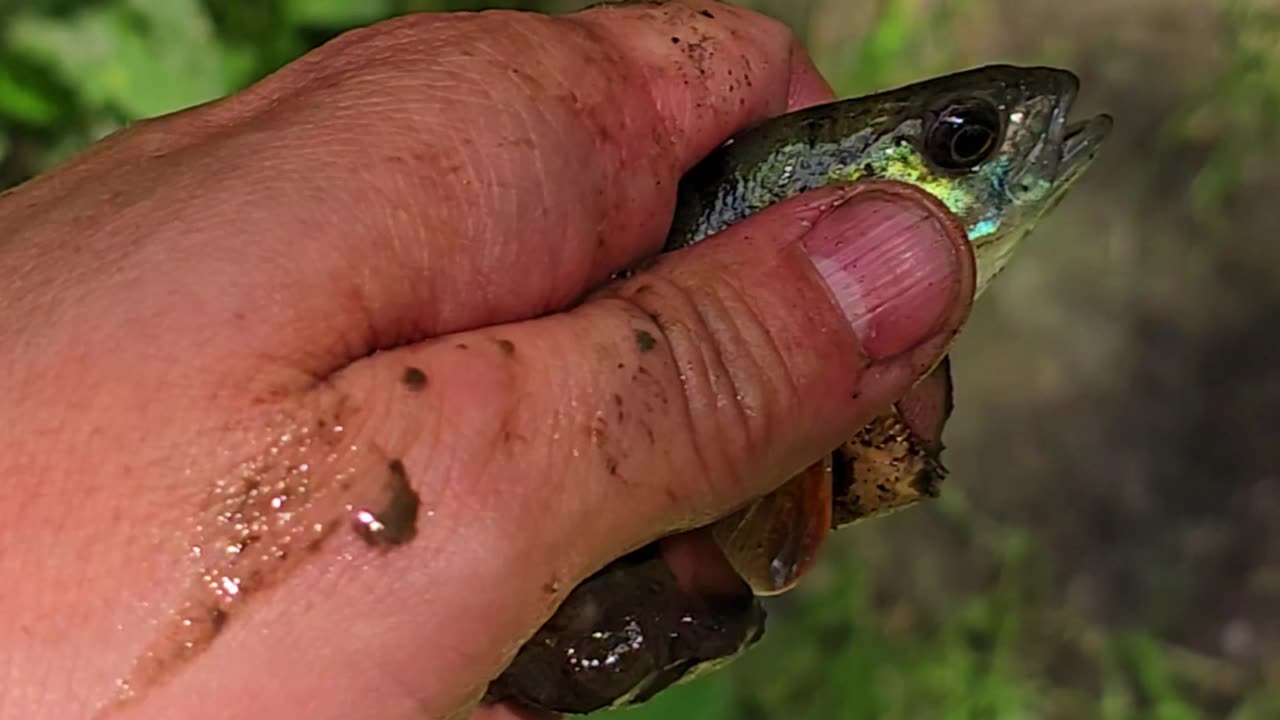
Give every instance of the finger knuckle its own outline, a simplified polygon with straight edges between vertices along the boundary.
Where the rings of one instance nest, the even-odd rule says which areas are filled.
[[[728,282],[706,286],[692,285],[656,274],[629,283],[619,290],[618,297],[651,323],[659,346],[674,372],[690,435],[705,478],[736,478],[752,469],[776,433],[778,420],[786,416],[789,404],[794,402],[795,387],[768,328],[741,289]]]

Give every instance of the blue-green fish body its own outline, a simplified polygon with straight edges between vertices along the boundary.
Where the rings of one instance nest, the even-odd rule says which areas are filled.
[[[681,184],[676,214],[666,248],[670,251],[698,241],[777,202],[832,183],[877,179],[906,182],[930,192],[962,219],[975,246],[979,294],[1006,263],[1015,245],[1032,227],[1036,219],[1053,206],[1090,163],[1112,123],[1106,116],[1068,125],[1067,116],[1079,84],[1074,74],[1060,69],[988,66],[870,96],[825,104],[773,119],[732,139],[687,174]]]

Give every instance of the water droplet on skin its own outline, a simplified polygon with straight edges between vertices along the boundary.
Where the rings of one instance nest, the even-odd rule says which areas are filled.
[[[239,594],[240,588],[238,580],[230,578],[224,577],[221,580],[221,588],[228,596],[235,596]]]
[[[360,533],[370,537],[380,535],[385,529],[385,525],[379,521],[373,513],[366,510],[356,511],[356,519]]]
[[[388,464],[385,456],[343,440],[345,428],[330,412],[304,422],[282,416],[275,426],[245,439],[247,446],[261,448],[259,456],[244,462],[210,483],[207,495],[191,514],[190,535],[180,548],[189,563],[188,589],[176,606],[158,620],[157,636],[117,684],[120,692],[109,710],[132,701],[164,681],[211,646],[235,613],[262,590],[282,582],[345,522],[352,522],[351,507],[368,513],[365,532],[383,546],[397,545],[414,537],[419,502],[397,460]]]

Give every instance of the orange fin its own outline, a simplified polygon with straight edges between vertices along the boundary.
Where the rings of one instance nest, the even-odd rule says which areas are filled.
[[[712,532],[733,568],[750,586],[756,595],[775,595],[792,588],[800,577],[812,566],[832,524],[832,465],[829,457],[808,467],[777,490],[713,525]]]

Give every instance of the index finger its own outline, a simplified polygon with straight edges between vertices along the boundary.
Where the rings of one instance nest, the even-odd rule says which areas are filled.
[[[736,132],[791,109],[830,99],[830,91],[787,26],[763,15],[717,3],[696,1],[609,5],[552,20],[534,15],[486,14],[449,29],[475,39],[474,53],[436,54],[442,77],[453,77],[449,91],[421,98],[424,107],[412,109],[427,127],[405,145],[421,147],[446,133],[459,147],[442,151],[450,159],[432,185],[434,210],[418,206],[437,231],[400,243],[401,248],[428,245],[429,254],[408,252],[400,269],[435,290],[435,298],[466,297],[467,303],[433,303],[406,297],[375,298],[370,307],[414,307],[412,332],[393,332],[392,336],[427,336],[527,318],[566,307],[611,274],[658,250],[666,235],[680,177],[701,158]],[[398,284],[383,282],[371,292],[394,290]],[[476,86],[487,88],[478,101],[469,98]]]
[[[738,130],[772,116],[832,100],[833,92],[797,39],[786,26],[763,15],[714,2],[690,1],[599,6],[573,16],[576,21],[595,29],[630,62],[635,62],[650,88],[658,116],[653,119],[670,127],[676,146],[676,161],[680,174]]]
[[[792,108],[825,100],[831,95],[789,29],[764,15],[711,2],[689,2],[601,7],[560,18],[507,12],[409,16],[342,37],[229,102],[198,110],[180,137],[215,132],[219,161],[241,168],[235,181],[203,187],[200,195],[222,243],[240,243],[270,230],[270,242],[255,242],[248,251],[261,260],[239,266],[234,297],[218,294],[256,321],[252,328],[236,330],[236,353],[296,357],[318,375],[404,341],[532,317],[567,307],[614,272],[659,249],[666,233],[680,176],[708,152],[739,130]],[[228,250],[199,236],[190,251],[173,254],[190,260],[192,272],[171,274],[183,288],[226,279],[208,278],[208,256],[225,257]],[[190,189],[176,180],[161,187],[153,200],[159,205],[191,203]],[[277,318],[261,313],[281,296],[318,299]],[[332,347],[324,348],[316,327],[331,328]],[[287,267],[280,257],[308,259],[304,266]],[[173,176],[186,177],[191,168],[176,162]]]

